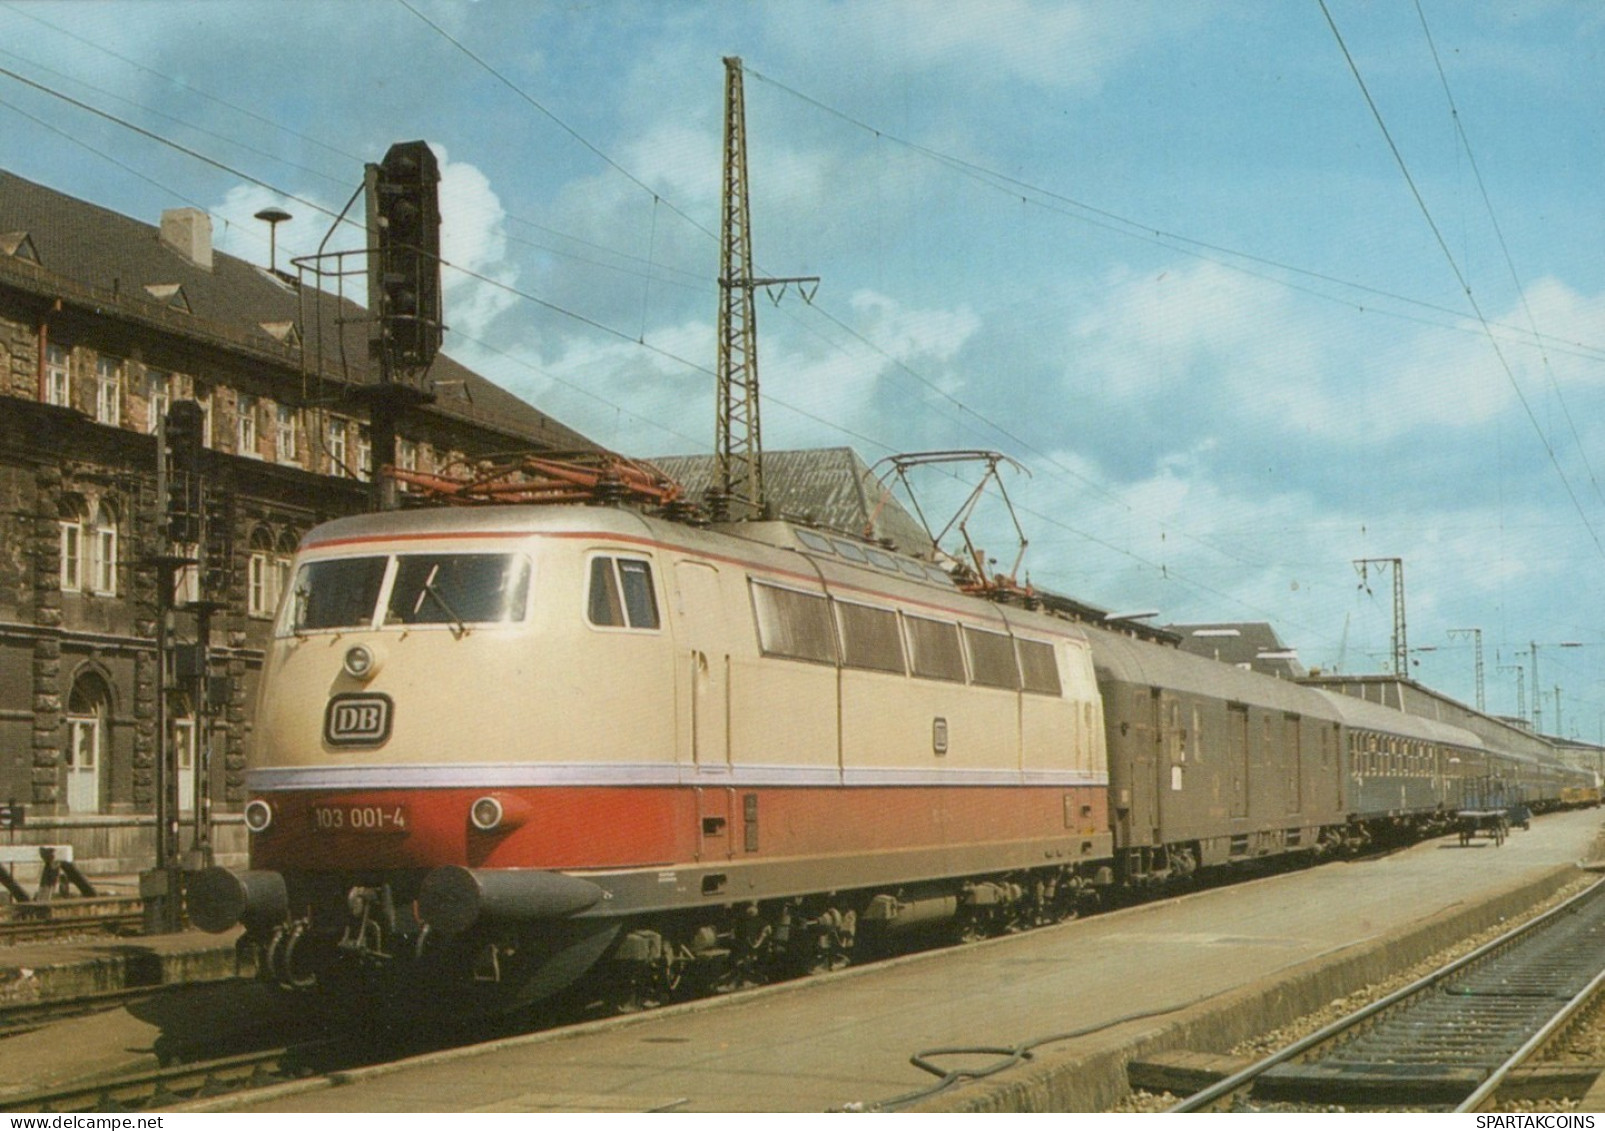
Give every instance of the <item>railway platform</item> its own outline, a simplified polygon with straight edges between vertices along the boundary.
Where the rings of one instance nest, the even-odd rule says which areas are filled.
[[[215,980],[236,975],[235,943],[239,930],[220,936],[189,930],[168,935],[128,935],[90,934],[63,940],[46,940],[0,945],[0,1002],[73,996],[97,991]],[[95,891],[102,897],[131,896],[139,892],[139,876],[94,876]]]
[[[273,1111],[812,1111],[905,1108],[954,1111],[1103,1110],[1123,1093],[1126,1062],[1173,1049],[1224,1050],[1240,1039],[1291,1020],[1523,910],[1584,875],[1577,862],[1592,858],[1602,825],[1598,810],[1549,815],[1501,844],[1444,837],[1376,859],[1342,862],[1159,901],[967,948],[919,954],[822,978],[423,1057],[182,1109]],[[935,1072],[977,1074],[944,1087]]]

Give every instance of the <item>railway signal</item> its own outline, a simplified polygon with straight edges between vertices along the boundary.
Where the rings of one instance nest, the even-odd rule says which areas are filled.
[[[204,413],[194,400],[182,400],[173,404],[165,417],[162,438],[166,460],[166,496],[164,500],[167,534],[170,542],[184,545],[198,543],[201,538],[202,505],[200,464],[203,445]]]
[[[370,348],[385,368],[385,379],[410,383],[431,364],[443,338],[440,272],[440,216],[438,196],[439,164],[426,142],[416,141],[392,145],[381,164],[368,166],[369,305],[377,315],[377,331]]]

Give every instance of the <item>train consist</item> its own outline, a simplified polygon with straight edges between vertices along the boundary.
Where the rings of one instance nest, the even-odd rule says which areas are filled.
[[[1350,847],[1382,832],[1437,826],[1475,783],[1498,782],[1536,808],[1594,796],[1592,776],[1491,748],[1474,733],[1287,681],[1275,680],[1036,608],[969,595],[933,563],[788,522],[694,527],[619,507],[501,506],[378,513],[326,523],[306,537],[264,666],[245,819],[252,833],[251,870],[200,872],[187,892],[192,921],[217,932],[243,922],[263,975],[287,985],[403,1002],[447,1001],[453,1010],[509,1010],[580,988],[625,1009],[688,991],[831,967],[906,930],[942,925],[971,936],[1064,919],[1103,893],[1242,861]]]

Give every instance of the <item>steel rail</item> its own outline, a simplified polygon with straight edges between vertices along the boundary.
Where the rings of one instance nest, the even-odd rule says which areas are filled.
[[[1367,1022],[1407,1000],[1416,997],[1444,981],[1535,934],[1561,916],[1569,914],[1579,905],[1603,890],[1605,880],[1599,880],[1570,899],[1401,988],[1335,1021],[1173,1105],[1166,1113],[1183,1113],[1204,1111],[1243,1090],[1277,1066],[1294,1060],[1309,1051],[1358,1029]]]
[[[250,1086],[250,1082],[271,1074],[287,1075],[295,1071],[290,1062],[301,1055],[323,1050],[335,1044],[332,1040],[278,1048],[178,1066],[151,1069],[122,1074],[87,1083],[0,1098],[0,1112],[71,1112],[148,1109],[163,1102],[180,1102],[221,1085],[241,1089]]]
[[[1589,1006],[1605,986],[1605,968],[1587,986],[1562,1006],[1552,1018],[1526,1042],[1492,1072],[1486,1080],[1455,1109],[1456,1113],[1480,1112],[1488,1109],[1511,1072],[1531,1059],[1574,1020],[1579,1013]]]
[[[48,1023],[82,1015],[108,1011],[167,992],[174,987],[167,985],[148,985],[28,1001],[17,1001],[0,1004],[0,1038],[38,1029]]]

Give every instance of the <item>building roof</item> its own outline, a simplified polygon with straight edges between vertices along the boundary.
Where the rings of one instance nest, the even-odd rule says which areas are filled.
[[[1282,642],[1272,626],[1264,622],[1222,622],[1218,623],[1168,625],[1165,630],[1180,637],[1179,647],[1185,651],[1285,679],[1299,679],[1306,674],[1294,651]]]
[[[890,540],[897,550],[916,556],[930,556],[933,546],[922,524],[893,498],[885,497],[867,464],[849,447],[763,452],[762,472],[769,503],[776,516],[858,537]],[[650,462],[683,486],[690,500],[700,501],[714,481],[716,464],[714,455],[684,455],[653,458]]]
[[[359,305],[295,285],[289,277],[212,249],[209,230],[199,235],[210,257],[210,267],[190,258],[162,238],[162,229],[0,171],[0,284],[242,354],[299,372],[306,340],[307,366],[316,368],[316,353],[322,352],[324,377],[344,385],[374,384],[379,374],[368,362],[366,313]],[[507,435],[511,440],[551,449],[593,449],[595,444],[445,355],[438,356],[429,374],[446,391],[425,412]],[[319,334],[318,325],[341,328]]]

